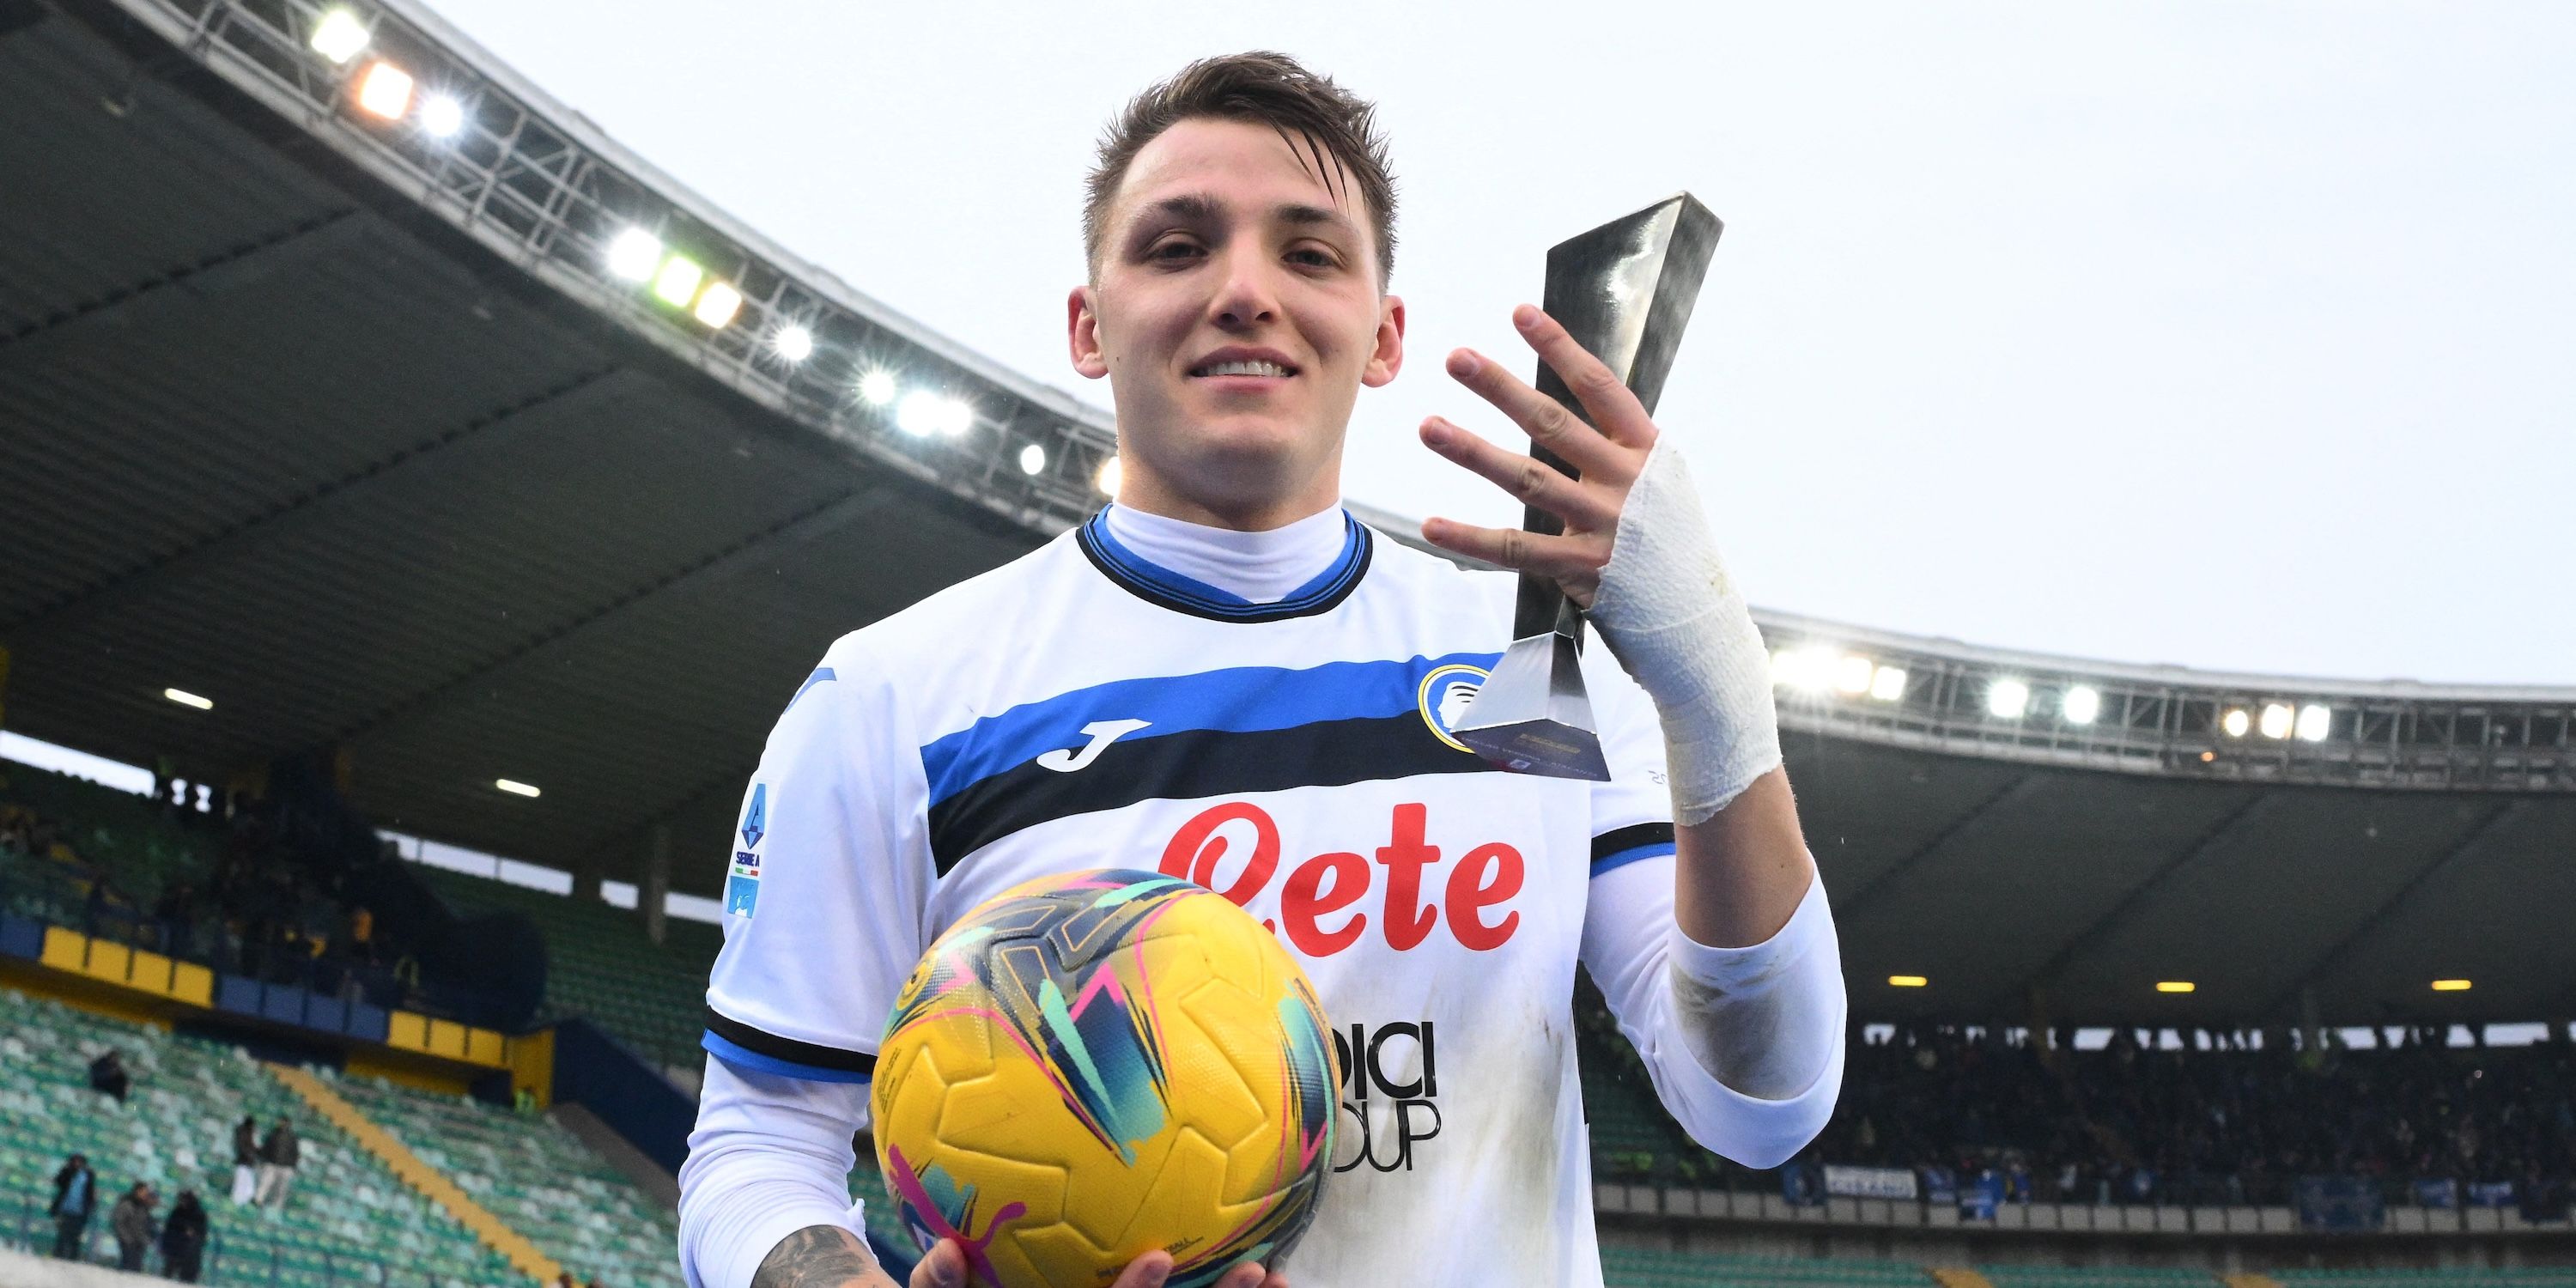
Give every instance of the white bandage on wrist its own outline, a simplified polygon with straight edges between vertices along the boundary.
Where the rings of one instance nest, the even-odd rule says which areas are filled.
[[[1656,704],[1667,745],[1668,769],[1676,821],[1686,825],[1705,821],[1782,761],[1767,651],[1743,599],[1724,570],[1686,464],[1668,436],[1659,437],[1626,497],[1611,555],[1589,613],[1614,655]]]

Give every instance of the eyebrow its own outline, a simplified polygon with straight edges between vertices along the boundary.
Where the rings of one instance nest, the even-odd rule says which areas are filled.
[[[1190,220],[1213,221],[1223,216],[1225,206],[1219,201],[1203,193],[1184,193],[1162,199],[1140,209],[1138,219],[1160,215]],[[1357,235],[1356,225],[1343,213],[1329,208],[1300,203],[1286,203],[1273,208],[1272,214],[1290,226],[1329,226],[1351,235]]]

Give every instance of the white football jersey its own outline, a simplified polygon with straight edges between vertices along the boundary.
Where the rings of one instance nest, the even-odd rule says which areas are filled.
[[[1742,1106],[1750,1121],[1794,1104],[1737,1098],[1651,1033],[1669,1019],[1661,952],[1671,928],[1673,834],[1652,705],[1596,642],[1584,667],[1613,780],[1600,784],[1500,773],[1447,732],[1511,636],[1512,577],[1472,573],[1374,534],[1346,515],[1343,553],[1325,572],[1280,602],[1256,604],[1147,563],[1117,543],[1099,517],[1032,553],[838,640],[787,705],[746,796],[727,881],[726,941],[709,987],[708,1051],[742,1068],[827,1081],[865,1081],[895,996],[928,944],[965,911],[1014,884],[1042,875],[1102,867],[1161,870],[1217,889],[1273,930],[1318,987],[1345,1067],[1335,1157],[1314,1224],[1284,1267],[1301,1288],[1427,1283],[1599,1286],[1571,1006],[1576,961],[1588,962],[1652,1065],[1665,1098]]]

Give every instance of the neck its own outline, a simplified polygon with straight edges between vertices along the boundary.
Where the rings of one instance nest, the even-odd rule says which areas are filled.
[[[1266,532],[1280,529],[1339,506],[1339,445],[1302,481],[1283,481],[1282,461],[1263,461],[1250,477],[1239,480],[1217,477],[1229,471],[1204,469],[1192,472],[1197,478],[1219,482],[1220,487],[1185,489],[1172,486],[1147,462],[1122,452],[1123,479],[1114,501],[1128,510],[1206,527],[1242,532]],[[1229,495],[1221,484],[1238,481],[1244,485]]]

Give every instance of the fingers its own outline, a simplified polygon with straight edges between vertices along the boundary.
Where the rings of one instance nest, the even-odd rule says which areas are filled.
[[[1538,308],[1524,304],[1514,310],[1514,322],[1524,338],[1576,396],[1597,429],[1616,443],[1642,450],[1652,445],[1656,432],[1650,416],[1620,376],[1579,344],[1561,324]]]
[[[1507,451],[1436,415],[1425,421],[1420,432],[1424,443],[1446,458],[1491,481],[1518,500],[1556,515],[1576,530],[1593,530],[1615,527],[1620,499],[1604,484],[1588,479],[1578,482],[1534,458]]]
[[[1550,536],[1514,528],[1500,529],[1475,526],[1441,518],[1426,519],[1421,530],[1426,540],[1460,555],[1554,580],[1581,606],[1588,607],[1610,554],[1612,539],[1609,533],[1585,533]]]
[[[1640,463],[1626,459],[1635,455],[1586,424],[1553,399],[1542,395],[1496,362],[1465,348],[1452,352],[1446,367],[1451,375],[1512,419],[1535,443],[1554,452],[1587,478],[1601,477],[1622,487],[1632,479]]]
[[[909,1288],[961,1288],[967,1278],[963,1251],[954,1240],[942,1239],[916,1264],[908,1280]]]
[[[1166,1251],[1154,1250],[1141,1255],[1129,1264],[1116,1281],[1112,1288],[1162,1288],[1173,1269],[1173,1259]]]
[[[1220,1280],[1216,1288],[1286,1288],[1287,1280],[1283,1274],[1267,1273],[1258,1263],[1244,1263],[1229,1270]]]

